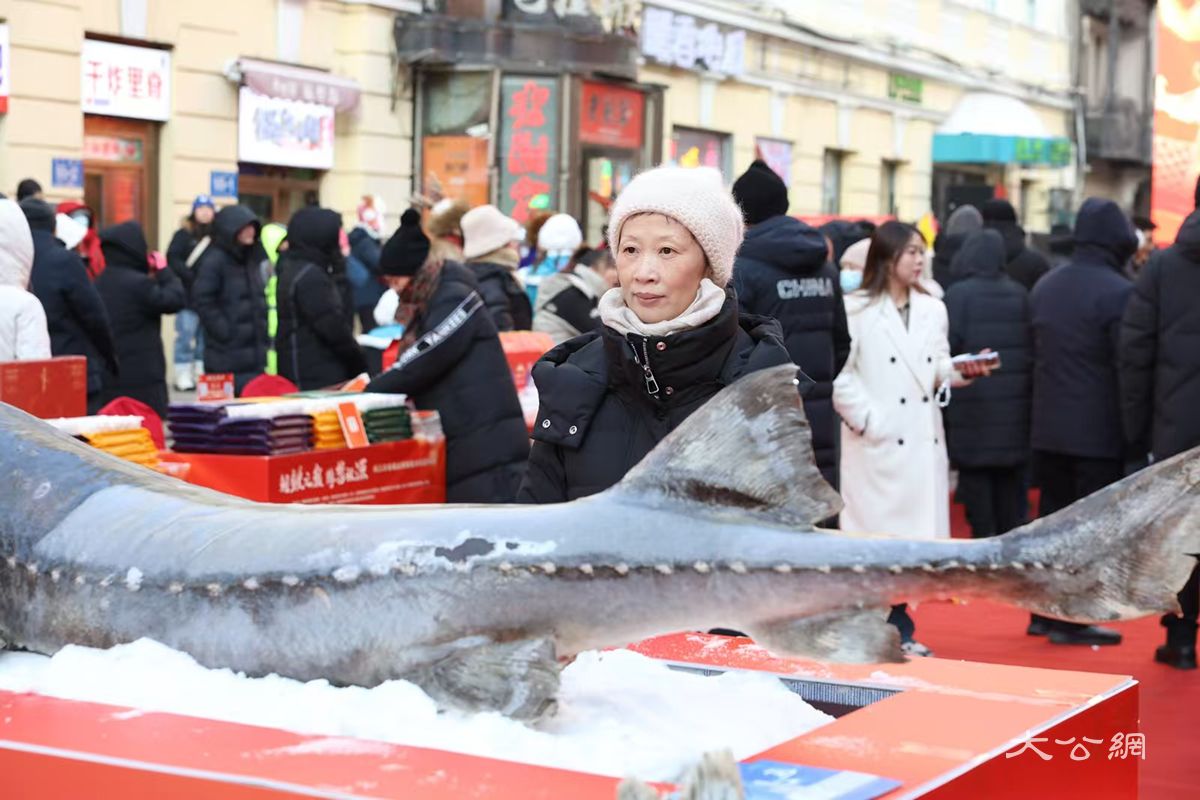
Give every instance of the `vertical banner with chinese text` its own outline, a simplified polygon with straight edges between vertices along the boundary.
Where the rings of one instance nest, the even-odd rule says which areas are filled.
[[[1200,81],[1195,70],[1197,43],[1200,39],[1200,24],[1195,13],[1184,13],[1178,0],[1168,0],[1158,6],[1157,68],[1154,117],[1151,216],[1157,226],[1153,237],[1160,246],[1172,243],[1184,218],[1195,209],[1195,187],[1200,168],[1200,106],[1195,99],[1200,93]]]
[[[553,77],[504,76],[501,81],[501,120],[499,146],[499,209],[523,224],[529,217],[531,209],[552,209],[556,207],[558,172],[559,107],[559,81]]]

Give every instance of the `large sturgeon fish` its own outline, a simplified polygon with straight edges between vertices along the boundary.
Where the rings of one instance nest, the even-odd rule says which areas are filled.
[[[50,654],[71,643],[103,648],[147,636],[188,653],[208,667],[370,686],[392,678],[411,679],[444,704],[533,718],[553,707],[559,657],[677,630],[736,626],[776,653],[839,660],[876,662],[902,660],[896,632],[883,621],[891,603],[962,597],[990,598],[1054,617],[1084,622],[1128,619],[1172,609],[1200,549],[1200,451],[1192,451],[1148,468],[1057,513],[992,540],[962,541],[850,535],[813,527],[840,510],[840,498],[821,478],[813,460],[807,423],[796,396],[794,368],[780,367],[743,378],[692,415],[610,491],[571,503],[543,506],[312,507],[257,504],[189,485],[104,454],[11,407],[0,405],[0,637],[10,645]]]

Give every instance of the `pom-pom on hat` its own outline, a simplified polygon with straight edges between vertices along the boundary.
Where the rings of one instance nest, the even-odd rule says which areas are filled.
[[[382,248],[379,263],[380,271],[385,275],[402,277],[415,275],[427,260],[431,246],[430,241],[422,229],[419,211],[409,208],[401,217],[400,226]]]
[[[744,235],[744,225],[742,213],[717,170],[705,167],[689,168],[662,166],[639,174],[625,188],[613,203],[610,213],[608,228],[609,247],[614,254],[619,253],[620,234],[623,223],[632,215],[644,213],[660,213],[675,219],[689,230],[706,254],[714,282],[723,288],[732,276],[734,260]]]

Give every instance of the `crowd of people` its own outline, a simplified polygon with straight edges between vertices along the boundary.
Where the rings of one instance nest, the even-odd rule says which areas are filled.
[[[949,537],[952,479],[974,537],[997,536],[1030,520],[1032,488],[1043,517],[1149,463],[1200,445],[1200,303],[1200,211],[1186,219],[1173,246],[1154,253],[1147,220],[1132,221],[1113,201],[1091,198],[1078,209],[1073,227],[1052,230],[1048,256],[1031,247],[1013,206],[1002,198],[954,209],[931,244],[913,224],[838,220],[816,228],[789,214],[788,188],[766,163],[755,161],[729,188],[716,170],[663,166],[635,176],[612,204],[603,242],[588,243],[569,214],[536,211],[523,227],[494,207],[449,199],[405,211],[393,235],[385,237],[380,202],[366,197],[349,232],[335,210],[312,206],[296,211],[287,226],[263,225],[250,209],[197,197],[164,258],[151,251],[136,220],[96,230],[94,214],[79,203],[48,205],[35,181],[22,181],[16,202],[0,199],[0,361],[71,354],[87,356],[89,411],[119,396],[136,398],[162,414],[168,402],[161,316],[175,314],[174,379],[178,389],[192,388],[198,373],[232,373],[237,391],[268,370],[305,390],[335,386],[368,372],[368,391],[406,393],[417,407],[438,410],[447,440],[447,502],[556,503],[591,495],[612,486],[690,414],[739,377],[774,366],[794,363],[819,469],[844,498],[843,512],[825,523],[849,531]],[[556,344],[532,369],[541,404],[530,435],[498,334],[514,330],[544,331]],[[1195,572],[1179,597],[1184,612],[1163,617],[1168,637],[1155,659],[1180,669],[1194,668],[1199,589]],[[1057,644],[1118,644],[1114,630],[1034,616],[1027,631]],[[384,325],[400,341],[394,365],[375,369],[354,333]],[[907,654],[929,655],[904,604],[890,613]]]

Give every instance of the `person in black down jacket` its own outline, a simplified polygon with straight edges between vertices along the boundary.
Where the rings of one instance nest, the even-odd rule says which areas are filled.
[[[953,273],[952,266],[955,256],[969,235],[983,228],[982,214],[973,206],[968,204],[955,209],[950,215],[943,230],[937,235],[934,245],[934,253],[932,270],[934,280],[946,291],[960,276]]]
[[[1200,212],[1195,210],[1183,223],[1172,246],[1153,255],[1138,279],[1122,320],[1119,355],[1121,400],[1126,438],[1133,453],[1151,452],[1156,462],[1200,445],[1200,301]],[[1196,569],[1179,597],[1183,615],[1168,614],[1161,619],[1167,630],[1167,641],[1156,653],[1156,660],[1181,669],[1196,669],[1197,616],[1200,611],[1200,568]]]
[[[1049,271],[1049,262],[1042,254],[1027,247],[1025,230],[1018,224],[1015,209],[1007,200],[995,199],[985,202],[980,210],[982,215],[985,227],[995,229],[1001,234],[1005,241],[1007,262],[1006,271],[1010,277],[1030,291],[1043,275]]]
[[[958,250],[951,269],[957,280],[946,294],[951,354],[978,353],[987,348],[1000,354],[1002,366],[988,378],[955,390],[952,402],[944,409],[949,459],[959,471],[957,496],[965,507],[974,538],[992,537],[1025,523],[1025,475],[1029,459],[1030,409],[1032,390],[1032,350],[1029,293],[1005,274],[1005,245],[999,232],[984,229],[969,235]]]
[[[524,503],[559,503],[600,492],[615,484],[677,426],[723,388],[755,370],[791,363],[777,321],[739,313],[735,294],[726,288],[743,234],[742,214],[715,169],[663,167],[641,173],[624,189],[611,208],[608,232],[610,247],[615,254],[621,285],[603,295],[599,307],[604,327],[563,343],[544,356],[532,369],[540,400],[528,473],[517,499]]]
[[[532,307],[529,297],[515,275],[521,259],[513,237],[520,227],[515,221],[501,213],[494,205],[484,205],[472,209],[463,216],[461,222],[464,238],[464,257],[477,279],[480,291],[498,331],[528,330],[532,329]]]
[[[495,327],[481,297],[477,281],[467,267],[430,255],[430,241],[421,229],[419,213],[410,208],[402,217],[400,227],[383,249],[379,265],[388,285],[401,296],[396,320],[406,327],[396,364],[370,382],[367,392],[407,393],[419,409],[438,411],[446,438],[447,503],[511,503],[523,476],[529,449],[528,434],[512,375]]]
[[[191,286],[195,274],[193,267],[206,248],[211,244],[210,234],[216,210],[211,198],[206,195],[198,195],[193,202],[191,213],[172,237],[166,253],[168,267],[173,270],[182,283],[186,295],[190,296]],[[195,388],[196,373],[203,362],[203,338],[200,327],[199,317],[191,307],[189,299],[189,304],[178,312],[175,318],[174,370],[175,389],[185,391]]]
[[[258,241],[260,223],[252,211],[243,205],[232,205],[219,211],[213,222],[212,243],[194,266],[195,274],[192,289],[192,302],[200,318],[205,338],[204,365],[207,373],[232,373],[235,378],[235,388],[239,394],[246,383],[265,369],[268,343],[264,264],[265,255]]]
[[[157,270],[149,263],[147,242],[140,223],[130,221],[101,230],[100,243],[107,267],[96,280],[95,285],[106,307],[112,326],[118,357],[122,366],[120,375],[108,375],[103,393],[103,403],[122,396],[131,397],[145,403],[161,416],[165,415],[169,401],[166,380],[166,368],[162,338],[162,315],[176,313],[185,306],[185,290],[177,275],[164,264]]]
[[[82,260],[74,251],[67,250],[55,236],[56,215],[53,206],[31,197],[21,202],[20,206],[28,221],[34,246],[30,288],[45,309],[53,356],[78,355],[87,357],[87,413],[93,413],[102,406],[105,374],[116,374],[119,370],[112,330],[104,304],[88,276]]]
[[[1111,201],[1091,197],[1079,208],[1074,231],[1075,250],[1071,262],[1052,271],[1040,280],[1031,295],[1035,355],[1031,437],[1036,481],[1041,488],[1040,516],[1045,516],[1124,477],[1125,454],[1118,387],[1117,353],[1121,319],[1133,287],[1121,270],[1138,245],[1133,228],[1119,207]],[[1035,635],[1048,632],[1055,643],[1112,644],[1121,641],[1116,631],[1034,618],[1030,632]]]
[[[816,383],[805,392],[803,405],[812,430],[812,441],[819,469],[831,485],[838,488],[838,420],[832,406],[833,382],[846,362],[851,346],[838,269],[826,260],[826,242],[820,232],[801,221],[786,215],[788,204],[787,186],[766,163],[757,160],[733,185],[733,194],[744,213],[748,228],[734,265],[733,279],[741,312],[776,318],[782,327],[789,356]]]
[[[294,213],[288,225],[287,246],[278,259],[276,298],[279,322],[276,337],[279,374],[295,383],[302,390],[319,389],[348,381],[367,369],[366,360],[354,336],[352,310],[346,308],[337,278],[345,269],[345,260],[339,247],[340,215],[331,210],[310,205]]]

